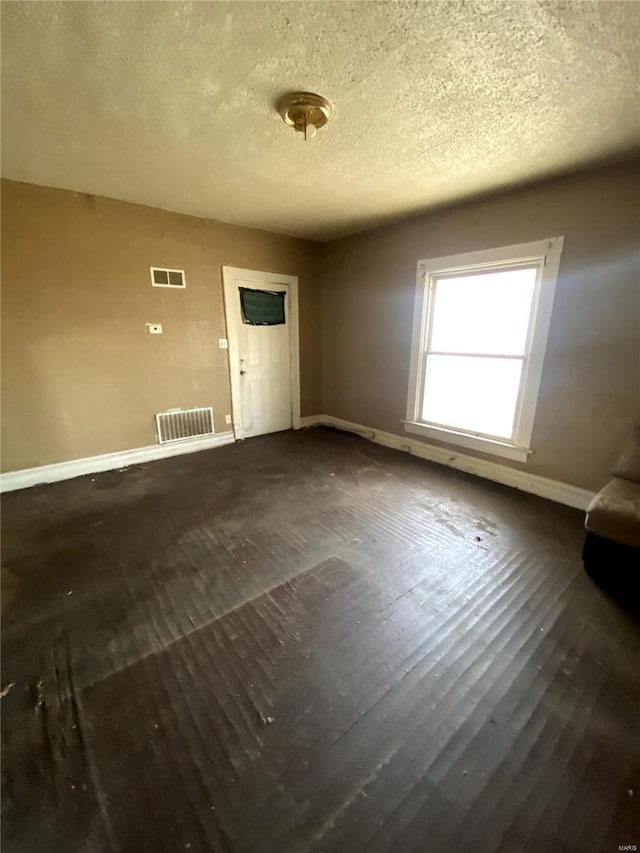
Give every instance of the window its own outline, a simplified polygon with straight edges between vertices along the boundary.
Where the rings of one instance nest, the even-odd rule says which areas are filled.
[[[405,426],[408,431],[464,447],[470,447],[513,459],[526,460],[531,452],[531,438],[563,237],[556,237],[541,242],[419,262],[418,267],[408,404]]]
[[[239,287],[242,322],[248,325],[255,325],[268,326],[285,324],[286,320],[285,313],[285,291],[274,292],[252,288]]]

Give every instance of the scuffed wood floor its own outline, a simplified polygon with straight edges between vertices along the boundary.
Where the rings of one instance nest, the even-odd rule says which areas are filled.
[[[300,851],[435,853],[502,851],[617,851],[620,844],[640,844],[638,623],[581,571],[582,513],[323,429],[262,437],[237,445],[7,495],[4,500],[4,575],[11,590],[3,616],[3,680],[3,750],[3,851],[35,851],[241,851],[265,853]]]

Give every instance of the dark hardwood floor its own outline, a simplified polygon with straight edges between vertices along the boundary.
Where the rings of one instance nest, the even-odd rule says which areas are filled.
[[[252,853],[418,851],[429,853],[508,851],[617,851],[622,844],[640,844],[639,629],[635,617],[593,585],[581,568],[582,513],[328,430],[318,429],[253,439],[241,444],[6,495],[3,502],[3,677],[3,751],[3,851],[247,851]]]

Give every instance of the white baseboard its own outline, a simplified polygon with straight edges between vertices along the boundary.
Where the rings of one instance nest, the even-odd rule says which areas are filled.
[[[137,448],[120,452],[112,453],[0,474],[0,492],[7,492],[47,483],[51,483],[84,475],[112,470],[163,458],[195,452],[222,446],[234,442],[234,432],[225,432],[210,436]]]
[[[324,415],[313,415],[311,416],[305,416],[300,418],[299,422],[299,426],[293,428],[306,428],[315,426],[320,425],[325,422],[323,421]]]
[[[327,415],[318,416],[316,423],[352,432],[381,445],[406,452],[424,459],[441,464],[575,508],[585,510],[595,494],[588,490],[518,470],[493,462],[473,457],[411,438],[393,434]]]
[[[593,492],[574,486],[535,475],[404,436],[397,435],[327,415],[316,415],[300,418],[300,428],[324,425],[352,432],[373,442],[441,464],[579,509],[585,510],[593,497]],[[234,432],[224,432],[210,437],[156,445],[1,474],[0,479],[0,492],[8,492],[41,484],[55,482],[93,473],[117,469],[154,460],[222,446],[234,442]]]

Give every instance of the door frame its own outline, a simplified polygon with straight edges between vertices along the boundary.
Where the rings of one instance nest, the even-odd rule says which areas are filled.
[[[230,308],[232,301],[237,298],[237,289],[239,282],[246,281],[268,287],[269,284],[286,285],[288,294],[288,311],[290,378],[292,425],[295,430],[301,427],[300,400],[299,312],[298,303],[298,277],[275,273],[223,266],[222,270],[226,332],[228,344],[228,364],[230,381],[233,431],[236,440],[244,439],[244,427],[242,419],[241,392],[241,383],[239,369],[239,329]]]

